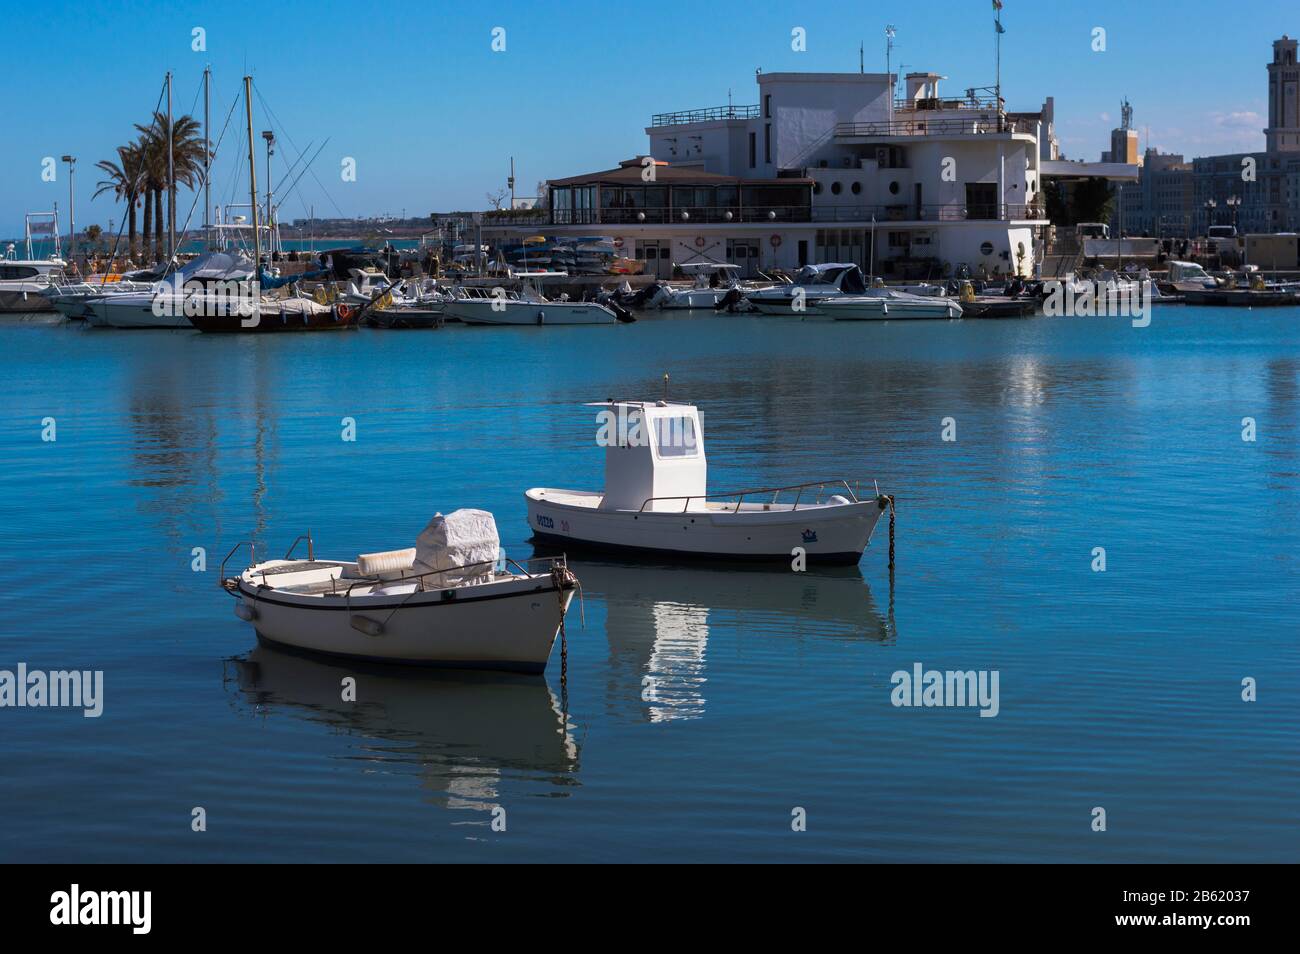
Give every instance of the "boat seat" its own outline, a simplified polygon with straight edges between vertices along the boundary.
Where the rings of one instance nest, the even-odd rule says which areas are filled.
[[[411,575],[417,552],[415,547],[405,549],[379,552],[359,555],[357,561],[358,573],[364,577],[372,577],[382,580],[395,580]]]

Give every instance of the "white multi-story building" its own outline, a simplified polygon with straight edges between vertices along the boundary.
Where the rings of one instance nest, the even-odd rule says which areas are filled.
[[[853,261],[869,273],[898,278],[940,277],[965,264],[973,273],[1032,275],[1044,218],[1040,161],[1056,159],[1050,99],[1038,113],[1009,113],[991,89],[969,89],[960,97],[943,97],[938,73],[910,73],[904,77],[905,96],[894,100],[895,76],[875,73],[758,73],[759,103],[654,115],[647,129],[650,151],[613,169],[549,181],[548,217],[512,223],[508,215],[486,217],[484,225],[501,235],[532,232],[610,236],[624,255],[645,260],[649,271],[667,278],[673,264],[703,261],[736,263],[748,271],[829,261]]]

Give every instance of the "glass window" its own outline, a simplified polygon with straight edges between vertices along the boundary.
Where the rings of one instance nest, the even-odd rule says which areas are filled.
[[[657,417],[655,420],[655,438],[657,455],[661,458],[673,458],[692,457],[697,455],[698,450],[693,418],[687,415]]]

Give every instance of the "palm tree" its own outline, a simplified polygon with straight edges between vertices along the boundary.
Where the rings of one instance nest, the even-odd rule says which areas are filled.
[[[108,178],[99,182],[94,196],[111,191],[116,199],[126,202],[128,209],[128,256],[135,259],[137,253],[137,203],[144,186],[142,155],[138,144],[117,147],[117,161],[105,160],[98,162],[97,166]]]
[[[168,180],[168,121],[165,113],[155,111],[151,124],[135,126],[141,135],[140,146],[145,155],[150,193],[154,201],[153,220],[155,230],[157,255],[161,259],[164,254],[164,236],[167,230],[163,220],[163,194],[171,193],[171,230],[175,229],[175,200],[177,184],[193,189],[202,178],[204,152],[210,145],[199,132],[200,124],[192,116],[186,115],[174,119],[170,132],[171,145],[172,177]],[[146,224],[150,220],[146,210]]]

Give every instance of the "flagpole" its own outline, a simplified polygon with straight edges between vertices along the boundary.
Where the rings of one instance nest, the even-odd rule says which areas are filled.
[[[1000,84],[1000,41],[1003,30],[1000,21],[1002,3],[998,0],[994,0],[994,7],[996,12],[995,27],[995,93],[996,99],[995,108],[997,112],[999,133],[1003,132],[1002,102]]]

